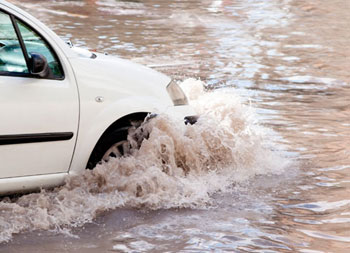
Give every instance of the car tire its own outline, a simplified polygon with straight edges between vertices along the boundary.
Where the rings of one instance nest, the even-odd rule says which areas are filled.
[[[128,133],[128,129],[131,127],[124,127],[112,131],[109,133],[101,137],[101,138],[96,145],[90,157],[87,165],[87,169],[91,169],[95,168],[97,164],[103,161],[107,162],[109,157],[120,157],[126,155],[128,147],[130,149],[130,145],[127,139]],[[111,154],[107,155],[107,150]]]
[[[128,119],[126,126],[122,127],[117,127],[107,130],[102,136],[96,145],[91,155],[87,164],[86,169],[94,169],[98,163],[109,160],[109,157],[119,157],[132,154],[130,149],[132,146],[132,149],[138,149],[144,139],[148,139],[148,133],[143,130],[142,123],[151,119],[156,115],[139,114],[133,119]],[[113,152],[117,150],[113,148],[117,148],[118,152]]]

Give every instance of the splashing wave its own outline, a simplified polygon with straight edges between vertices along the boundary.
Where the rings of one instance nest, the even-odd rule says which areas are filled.
[[[201,116],[195,125],[186,125],[173,119],[170,115],[161,115],[142,125],[142,131],[148,135],[139,149],[132,150],[133,156],[112,159],[106,163],[100,164],[93,170],[88,170],[82,175],[67,178],[66,184],[51,191],[43,190],[39,193],[28,194],[16,199],[5,198],[0,203],[0,241],[9,241],[14,233],[33,230],[51,230],[65,232],[69,229],[92,221],[99,213],[119,207],[158,209],[163,208],[204,208],[211,204],[211,195],[219,191],[223,192],[232,189],[234,185],[257,175],[282,173],[288,162],[277,152],[272,150],[272,145],[278,145],[268,140],[266,134],[269,130],[259,125],[253,108],[243,104],[233,89],[205,92],[201,81],[189,79],[180,84],[188,95],[191,104]],[[134,134],[142,132],[138,128]]]

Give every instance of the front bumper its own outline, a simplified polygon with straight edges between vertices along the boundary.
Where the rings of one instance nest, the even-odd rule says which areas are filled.
[[[184,105],[180,106],[174,106],[168,107],[165,113],[175,119],[180,121],[184,121],[186,125],[189,124],[194,124],[197,122],[198,118],[199,117],[194,115],[196,115],[196,113],[192,107],[188,105]]]
[[[188,105],[183,105],[185,106],[176,106],[168,107],[166,111],[164,113],[179,121],[183,121],[187,126],[188,124],[192,125],[196,123],[199,117],[200,116],[195,115],[195,112],[192,107]],[[157,113],[152,113],[145,119],[148,120],[149,120],[157,116],[159,114]]]

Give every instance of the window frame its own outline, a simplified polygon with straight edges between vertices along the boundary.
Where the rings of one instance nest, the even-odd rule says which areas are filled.
[[[62,63],[61,62],[56,52],[51,45],[47,40],[38,30],[34,28],[26,22],[12,14],[7,11],[0,8],[0,11],[8,15],[11,21],[13,27],[17,36],[17,38],[21,47],[22,51],[27,67],[29,73],[13,72],[0,71],[0,76],[6,76],[23,77],[41,79],[52,80],[56,80],[61,81],[65,79],[65,74]],[[29,58],[25,44],[21,33],[17,23],[19,21],[25,25],[29,28],[41,38],[48,47],[50,51],[53,55],[55,59],[58,62],[62,75],[61,77],[56,77],[52,75],[43,78],[32,74],[31,72],[30,74],[29,62]]]

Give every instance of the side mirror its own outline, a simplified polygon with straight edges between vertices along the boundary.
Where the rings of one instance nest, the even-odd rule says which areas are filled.
[[[50,73],[50,70],[48,66],[47,59],[42,55],[38,53],[31,53],[30,56],[30,72],[35,76],[37,76],[43,78],[48,77]]]

